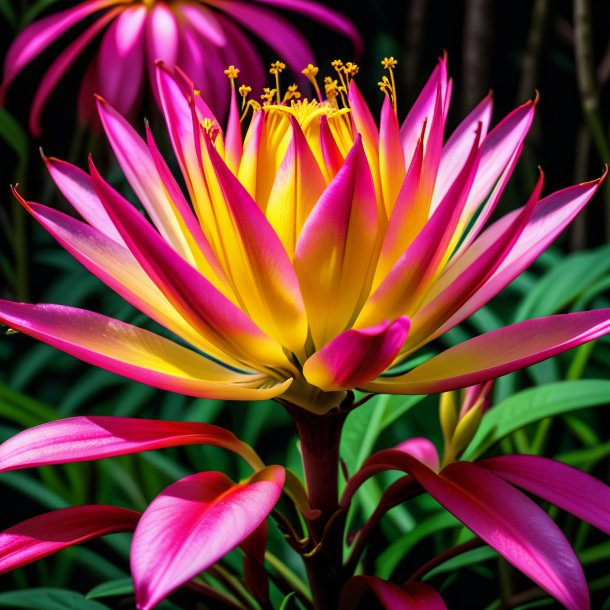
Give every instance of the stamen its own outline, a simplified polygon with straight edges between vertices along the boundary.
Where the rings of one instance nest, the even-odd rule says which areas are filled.
[[[248,95],[251,93],[252,89],[250,86],[245,85],[241,85],[238,90],[238,91],[242,98],[242,102],[241,109],[243,110],[247,100]]]
[[[267,87],[266,86],[263,90],[263,94],[261,94],[261,99],[264,101],[263,106],[267,106],[270,105],[273,98],[276,94],[278,89],[274,89]],[[278,101],[279,99],[279,94],[278,96]]]
[[[326,96],[329,102],[333,107],[338,108],[337,99],[339,92],[339,85],[337,80],[327,76],[324,80],[325,90]]]
[[[297,100],[301,98],[301,94],[298,90],[298,84],[294,83],[288,87],[286,92],[283,98],[282,103],[292,100]]]
[[[234,65],[230,65],[227,69],[224,70],[224,74],[230,79],[232,85],[234,85],[234,81],[238,76],[240,71]]]
[[[277,102],[279,104],[281,103],[280,94],[279,75],[287,67],[284,63],[280,61],[274,61],[271,65],[269,72],[275,76],[276,86],[275,90]]]
[[[309,64],[306,68],[302,70],[302,74],[304,74],[313,85],[320,102],[324,101],[319,87],[317,82],[316,77],[319,71],[319,67]]]
[[[347,85],[344,79],[344,65],[342,60],[338,59],[331,62],[331,66],[334,68],[338,75],[341,83],[347,91]]]
[[[397,109],[396,88],[394,74],[394,69],[397,65],[397,60],[392,56],[386,57],[381,61],[383,68],[389,71],[390,77],[390,82],[389,80],[390,88],[390,95],[395,113],[397,113]],[[382,80],[386,81],[388,80],[385,75]],[[386,93],[388,91],[383,91]]]

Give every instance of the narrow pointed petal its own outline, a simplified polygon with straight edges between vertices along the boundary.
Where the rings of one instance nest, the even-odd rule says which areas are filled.
[[[368,297],[373,277],[379,245],[375,191],[361,141],[358,137],[342,168],[324,192],[306,222],[297,244],[294,263],[307,309],[312,337],[317,348],[321,348],[332,338],[349,326]]]
[[[385,450],[375,454],[365,461],[362,468],[350,481],[346,490],[348,497],[369,477],[383,470],[398,470],[408,473],[424,488],[426,492],[513,565],[570,610],[587,610],[589,606],[589,594],[583,571],[576,554],[559,528],[545,512],[525,495],[488,470],[467,462],[452,463],[438,475],[410,455],[396,450]]]
[[[40,122],[43,110],[47,100],[59,82],[84,50],[105,27],[120,13],[122,9],[118,8],[109,11],[99,18],[90,26],[57,57],[51,66],[45,73],[37,89],[32,103],[29,121],[30,129],[34,135],[39,136],[41,132]]]
[[[490,470],[511,484],[539,497],[574,515],[610,535],[610,487],[587,473],[561,462],[540,456],[526,455],[506,455],[479,461],[477,465]]]
[[[109,27],[103,38],[97,59],[99,66],[97,73],[99,77],[99,93],[111,103],[123,116],[130,112],[141,94],[144,71],[145,39],[145,29],[147,10],[145,6],[137,6],[133,8],[126,8]]]
[[[487,134],[492,115],[493,103],[492,95],[488,95],[481,101],[459,125],[443,147],[431,209],[434,210],[441,201],[462,169],[467,158],[471,147],[473,134],[480,128],[481,138],[483,142]]]
[[[184,318],[209,341],[236,358],[261,363],[285,363],[285,357],[279,345],[259,329],[247,316],[220,293],[208,280],[174,252],[136,209],[105,182],[91,164],[93,183],[110,216],[122,235],[132,253],[150,277]]]
[[[131,549],[131,565],[137,602],[139,610],[149,610],[177,588],[216,562],[255,531],[270,513],[280,496],[284,480],[284,469],[278,466],[272,466],[260,471],[243,484],[235,484],[220,472],[205,472],[189,476],[169,486],[152,502],[142,516],[135,533]]]
[[[252,449],[224,428],[209,424],[152,420],[104,416],[78,416],[46,423],[23,431],[4,442],[0,447],[0,472],[49,465],[94,460],[170,447],[200,444],[220,447],[236,453],[258,468],[262,466]]]
[[[535,111],[535,101],[528,101],[508,115],[490,131],[481,146],[481,162],[474,185],[465,210],[465,217],[471,217],[488,195],[499,177],[514,155],[520,149],[532,123]]]
[[[316,2],[312,2],[308,0],[256,0],[257,2],[278,7],[287,9],[301,14],[323,24],[350,39],[354,45],[355,49],[355,54],[358,58],[363,52],[363,44],[362,39],[357,29],[352,22],[340,13],[331,9],[326,6]]]
[[[610,332],[610,308],[591,311],[557,315],[529,320],[486,333],[451,348],[434,357],[407,373],[393,377],[380,378],[363,386],[365,390],[380,393],[394,393],[417,394],[437,393],[465,387],[493,379],[544,360],[582,344],[596,339]]]
[[[383,194],[383,198],[387,217],[390,218],[395,203],[404,181],[406,173],[405,162],[400,140],[400,131],[397,117],[391,102],[390,97],[386,95],[383,103],[380,122],[379,141],[379,157],[380,177]]]
[[[398,354],[408,335],[409,327],[409,320],[403,317],[391,322],[385,322],[369,328],[347,330],[340,334],[315,353],[304,363],[303,374],[308,382],[326,391],[334,391],[354,388],[371,381],[387,369]]]
[[[436,112],[437,100],[437,93],[443,102],[447,97],[447,90],[448,84],[446,60],[441,58],[403,123],[400,131],[403,150],[406,163],[411,163],[424,121],[431,123]]]
[[[141,137],[121,115],[103,100],[98,99],[98,108],[103,127],[121,168],[139,200],[143,205],[154,224],[165,239],[182,258],[201,270],[204,275],[226,294],[224,283],[219,279],[218,264],[197,222],[158,150],[151,151]],[[152,156],[156,152],[156,162]]]
[[[158,388],[194,396],[224,399],[264,399],[280,394],[289,383],[260,391],[255,388],[270,381],[265,375],[253,376],[234,372],[196,353],[153,333],[93,312],[57,305],[29,305],[0,300],[0,322],[14,329],[34,337],[93,365]]]
[[[543,199],[536,205],[526,226],[510,251],[491,276],[433,336],[439,336],[479,309],[530,265],[561,233],[590,200],[599,187],[606,174],[599,180],[573,186],[554,193]],[[497,241],[501,234],[521,211],[515,210],[502,218],[490,227],[458,258],[447,267],[444,278],[447,282],[456,280],[471,261],[484,257]]]
[[[93,187],[90,176],[78,167],[58,159],[45,157],[44,160],[51,177],[63,195],[78,213],[93,227],[112,240],[125,247],[125,242],[114,225]],[[18,196],[23,204],[23,200]]]
[[[28,519],[0,533],[0,574],[13,570],[75,545],[109,534],[132,531],[136,528],[140,514],[134,511],[113,506],[95,505],[86,505],[61,509]]]
[[[235,86],[231,86],[231,91],[230,104],[225,135],[225,161],[227,165],[236,176],[237,176],[243,153],[243,147],[242,128],[240,118],[240,110],[238,106]]]
[[[430,283],[436,274],[452,243],[454,230],[458,222],[476,173],[478,158],[478,134],[476,134],[469,155],[462,171],[433,215],[368,300],[357,321],[357,325],[368,325],[386,318],[395,318],[403,314],[412,315],[416,312]]]
[[[7,53],[4,62],[4,77],[2,85],[3,92],[19,72],[36,57],[68,30],[92,14],[117,3],[121,0],[98,0],[83,3],[39,20],[24,29],[15,39]]]
[[[430,340],[436,330],[476,292],[494,272],[507,256],[524,230],[532,214],[543,186],[543,175],[541,174],[537,184],[528,202],[512,220],[503,233],[499,235],[484,256],[474,257],[467,253],[468,263],[458,277],[441,275],[431,287],[422,306],[413,317],[413,332],[408,345],[405,346],[405,350],[411,350]]]
[[[128,249],[118,244],[88,225],[58,211],[30,202],[26,202],[20,198],[21,203],[44,228],[73,256],[87,269],[128,302],[145,314],[194,346],[228,365],[245,371],[247,367],[227,354],[196,332],[191,325],[187,323],[145,272]]]
[[[298,238],[307,219],[315,204],[326,187],[326,183],[301,128],[296,120],[291,120],[292,137],[285,156],[276,176],[266,209],[266,216],[280,238],[289,256],[293,256]]]
[[[354,610],[358,605],[362,597],[369,591],[373,593],[385,610],[448,610],[440,594],[429,586],[423,583],[414,582],[401,586],[395,584],[374,576],[355,576],[350,579],[343,588],[339,605],[339,610]]]

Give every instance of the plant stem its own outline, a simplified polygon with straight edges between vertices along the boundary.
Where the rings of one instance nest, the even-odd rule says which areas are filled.
[[[343,570],[342,563],[343,519],[338,514],[339,443],[343,424],[347,415],[347,410],[336,409],[322,416],[313,414],[299,408],[287,406],[294,422],[299,436],[306,484],[311,508],[320,512],[318,517],[308,521],[309,530],[313,545],[303,557],[311,589],[315,610],[336,610],[341,590],[347,576]]]

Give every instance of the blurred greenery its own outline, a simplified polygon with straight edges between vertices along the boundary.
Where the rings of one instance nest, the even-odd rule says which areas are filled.
[[[425,1],[355,3],[337,0],[325,3],[350,15],[363,33],[367,49],[358,81],[370,99],[382,100],[376,88],[380,58],[391,53],[401,60],[399,115],[403,116],[436,57],[447,48],[457,93],[449,124],[455,126],[465,107],[492,86],[496,102],[495,121],[538,87],[543,99],[524,154],[500,206],[499,214],[522,204],[533,184],[537,162],[547,171],[547,191],[599,175],[605,159],[600,154],[607,142],[610,65],[610,3],[593,3],[590,38],[575,30],[573,13],[581,2]],[[0,338],[0,440],[27,427],[81,413],[210,422],[223,425],[254,446],[266,462],[283,464],[302,475],[298,443],[288,416],[277,403],[233,404],[171,395],[93,368],[17,333]],[[86,142],[72,121],[78,73],[70,74],[45,115],[45,134],[40,142],[26,135],[27,103],[44,66],[36,64],[29,76],[18,81],[0,111],[1,195],[0,297],[85,307],[140,325],[150,324],[87,272],[16,208],[7,187],[19,181],[27,198],[63,207],[36,156],[38,144],[84,165],[88,146],[97,148],[116,187],[128,194],[126,183],[96,137]],[[543,453],[584,469],[610,483],[610,340],[601,340],[497,381],[493,405],[466,453],[468,459],[499,452]],[[106,460],[1,474],[0,485],[4,497],[1,528],[47,510],[82,503],[112,504],[142,510],[163,487],[190,473],[214,468],[238,479],[249,474],[245,466],[218,448],[189,446]],[[610,306],[610,207],[603,192],[576,225],[494,300],[432,347],[437,349],[516,321],[560,312]],[[128,559],[130,536],[122,534],[74,548],[0,578],[0,607],[47,610],[133,608]],[[387,578],[405,579],[428,559],[468,539],[467,530],[428,497],[420,497],[390,511],[381,523],[360,568]],[[392,446],[412,436],[426,436],[441,446],[436,397],[377,396],[348,416],[340,452],[347,472],[352,474],[372,451]],[[437,566],[427,577],[455,609],[467,598],[471,608],[536,608],[550,604],[509,566],[500,567],[494,551],[482,546]],[[555,510],[553,516],[577,548],[590,583],[594,608],[610,608],[610,548],[602,535]],[[3,52],[17,31],[35,18],[71,4],[63,0],[0,0],[0,22],[9,34],[0,38]],[[381,474],[358,493],[347,521],[355,530],[371,512],[394,475]],[[298,580],[305,581],[304,569],[277,529],[270,528],[269,572],[276,575],[279,557]],[[320,28],[301,22],[322,63],[350,50],[336,37],[320,38]],[[581,109],[582,71],[593,71],[597,104],[587,116]],[[272,585],[272,606],[284,610],[300,607],[298,598]],[[578,46],[590,44],[593,50],[591,66],[577,60]],[[232,553],[223,564],[228,571],[239,571],[239,552]],[[192,608],[192,602],[172,599],[159,608]],[[500,602],[498,576],[504,570],[509,589]],[[489,35],[474,40],[477,26]],[[522,591],[532,597],[511,603]],[[203,580],[222,586],[207,573]]]

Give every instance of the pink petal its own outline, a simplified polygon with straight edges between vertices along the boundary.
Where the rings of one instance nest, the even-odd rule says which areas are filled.
[[[585,610],[589,608],[589,596],[586,581],[579,561],[569,543],[558,527],[543,510],[522,493],[509,485],[499,477],[484,469],[467,462],[452,463],[438,475],[410,455],[396,450],[385,450],[372,455],[348,484],[346,491],[349,495],[369,477],[378,472],[391,469],[407,472],[437,501],[514,566],[570,610]]]
[[[144,71],[144,58],[145,28],[147,9],[143,6],[125,9],[111,25],[103,38],[97,59],[98,63],[99,93],[111,103],[123,115],[128,114],[134,106],[141,94]]]
[[[93,183],[109,214],[135,257],[155,283],[184,318],[209,341],[228,353],[246,361],[253,360],[259,364],[272,362],[285,363],[286,359],[279,345],[260,330],[247,316],[220,293],[208,280],[174,252],[136,209],[105,182],[91,164]]]
[[[472,136],[479,128],[481,132],[481,140],[484,141],[491,120],[493,104],[493,97],[489,95],[481,101],[459,125],[443,147],[431,209],[434,210],[448,190],[462,169],[467,158],[472,145]]]
[[[555,460],[539,456],[521,455],[506,455],[479,461],[478,465],[492,471],[512,485],[517,486],[567,511],[610,535],[610,487],[587,473]]]
[[[310,63],[315,63],[313,54],[307,41],[300,31],[287,21],[268,9],[257,6],[252,3],[247,3],[236,0],[214,0],[213,5],[231,17],[237,22],[257,35],[294,71],[298,73]]]
[[[478,134],[476,134],[469,155],[462,171],[433,215],[368,300],[357,321],[357,326],[375,323],[380,319],[396,317],[403,314],[412,315],[416,312],[429,285],[446,255],[459,219],[475,176],[478,162]],[[397,239],[392,234],[390,240]]]
[[[234,372],[196,353],[153,333],[89,311],[58,305],[32,305],[0,300],[0,321],[14,329],[34,337],[93,365],[154,387],[193,396],[226,399],[264,399],[281,393],[290,382],[258,392],[255,387],[268,384],[266,375],[252,376]]]
[[[483,334],[449,349],[402,375],[378,379],[363,386],[365,390],[380,393],[422,394],[443,392],[481,383],[534,364],[604,335],[610,332],[610,308],[591,311],[557,315],[525,321]]]
[[[405,161],[410,164],[425,120],[429,123],[433,121],[436,114],[437,100],[438,93],[442,102],[449,97],[447,94],[448,84],[446,60],[441,58],[411,109],[401,127],[401,138]]]
[[[159,102],[156,73],[156,62],[160,61],[171,68],[175,67],[179,55],[180,39],[180,32],[178,24],[173,13],[167,5],[162,2],[155,2],[152,9],[149,13],[147,21],[146,37],[147,57],[146,61],[148,66],[150,82],[156,99]]]
[[[487,136],[481,146],[481,162],[473,188],[466,207],[465,214],[468,217],[472,215],[488,195],[497,180],[514,155],[520,148],[528,132],[534,117],[535,101],[529,101],[516,109],[504,118]]]
[[[371,591],[386,610],[448,610],[439,593],[424,583],[408,583],[402,587],[374,576],[355,576],[350,579],[343,588],[339,605],[339,610],[354,610],[366,592]]]
[[[259,207],[222,159],[206,134],[201,152],[206,184],[210,192],[210,211],[214,216],[214,222],[218,223],[217,233],[226,253],[225,264],[245,309],[264,331],[295,353],[301,352],[308,332],[306,313],[297,276],[286,251],[277,234]]]
[[[4,79],[2,85],[2,93],[18,73],[37,56],[41,53],[64,33],[91,14],[120,2],[120,0],[91,0],[41,19],[30,25],[17,36],[8,51],[4,63]]]
[[[101,416],[78,416],[46,423],[23,431],[4,442],[0,447],[0,472],[49,465],[93,460],[169,447],[200,444],[221,447],[236,453],[255,466],[260,468],[260,461],[252,449],[228,431],[220,427],[209,424]]]
[[[0,573],[4,573],[18,568],[48,556],[71,546],[106,535],[119,532],[134,531],[141,515],[134,511],[113,506],[95,505],[86,505],[61,509],[28,519],[0,533]]]
[[[223,47],[227,45],[227,37],[220,22],[215,13],[202,4],[189,4],[184,2],[177,5],[175,10],[184,16],[186,22],[192,28],[204,39],[209,43],[216,47]],[[192,78],[196,78],[197,74],[192,74],[187,72]]]
[[[279,7],[294,11],[306,16],[332,29],[349,38],[355,46],[355,56],[360,57],[363,51],[363,43],[361,37],[353,23],[343,15],[319,3],[308,0],[256,0],[257,2]]]
[[[189,476],[169,486],[152,502],[144,513],[136,529],[131,549],[131,564],[138,607],[142,610],[149,610],[177,588],[216,562],[255,531],[270,513],[280,496],[284,480],[284,469],[278,466],[272,466],[260,471],[243,484],[235,484],[220,472],[205,472]]]
[[[307,309],[310,328],[315,346],[319,349],[335,336],[349,326],[368,296],[374,273],[378,247],[378,222],[376,198],[371,175],[360,137],[356,141],[339,172],[324,192],[305,223],[297,244],[294,263]]]
[[[380,176],[384,202],[387,216],[390,217],[395,203],[404,181],[406,173],[405,162],[400,140],[400,133],[398,120],[389,96],[386,94],[381,112],[379,136],[379,158]]]
[[[32,133],[38,137],[41,132],[40,121],[43,109],[49,96],[68,70],[94,38],[121,12],[122,8],[118,7],[101,16],[61,53],[46,72],[37,89],[33,99],[29,122]]]
[[[396,446],[396,449],[412,456],[432,470],[438,473],[440,464],[438,453],[434,444],[428,439],[424,437],[415,437],[402,442]]]
[[[389,367],[399,352],[407,337],[410,325],[408,318],[402,317],[392,322],[385,322],[372,327],[355,330],[350,328],[333,339],[320,350],[314,353],[303,365],[303,374],[308,382],[326,391],[352,389],[368,382],[378,376]]]
[[[475,258],[467,257],[469,263],[458,277],[442,275],[432,285],[421,308],[413,316],[413,335],[404,350],[413,350],[429,341],[435,330],[445,322],[447,318],[460,308],[475,291],[479,289],[498,267],[511,250],[526,226],[536,204],[543,185],[542,173],[527,204],[506,228],[484,255]]]
[[[55,158],[45,158],[44,160],[51,177],[63,195],[79,214],[93,227],[101,233],[118,244],[125,247],[125,242],[114,225],[93,187],[91,178],[86,172],[75,166]],[[25,200],[16,194],[20,201],[25,205]]]
[[[599,180],[574,186],[558,191],[543,199],[536,205],[526,226],[510,251],[491,276],[433,336],[439,336],[479,309],[530,265],[557,237],[591,199],[606,174]],[[521,211],[515,210],[502,218],[488,229],[458,258],[448,266],[443,277],[448,281],[458,277],[469,262],[484,256],[492,248],[501,234]]]

